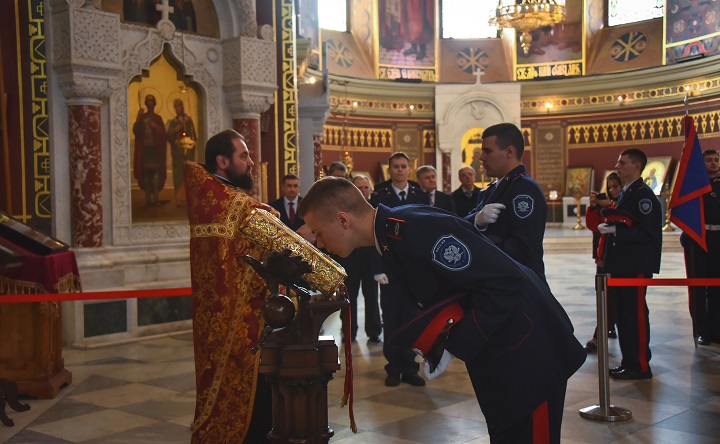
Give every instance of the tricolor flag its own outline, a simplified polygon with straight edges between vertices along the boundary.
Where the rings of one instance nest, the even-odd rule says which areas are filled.
[[[674,223],[703,248],[707,252],[704,218],[704,203],[702,195],[712,190],[709,180],[695,126],[692,117],[685,115],[685,142],[679,165],[677,176],[669,203],[670,212],[670,220]]]

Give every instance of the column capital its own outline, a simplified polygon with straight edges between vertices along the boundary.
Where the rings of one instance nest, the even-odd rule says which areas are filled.
[[[223,88],[227,96],[227,102],[234,118],[246,118],[248,113],[259,115],[268,109],[274,102],[274,93],[277,88],[277,69],[275,43],[269,40],[262,40],[252,37],[239,36],[228,39],[223,42]]]
[[[80,97],[69,98],[66,102],[67,106],[102,106],[102,100],[96,98]]]
[[[84,6],[92,6],[93,2],[68,1],[66,7],[62,7],[52,12],[53,24],[53,67],[57,75],[59,86],[66,98],[106,98],[122,86],[120,78],[122,73],[120,39],[120,18],[118,14],[105,12],[92,7],[79,7]]]
[[[303,119],[308,118],[312,120],[312,124],[313,134],[323,134],[323,128],[328,117],[330,108],[329,101],[329,86],[327,80],[327,73],[324,73],[323,81],[312,84],[300,84],[298,88],[299,92],[299,97],[298,104],[299,114]]]

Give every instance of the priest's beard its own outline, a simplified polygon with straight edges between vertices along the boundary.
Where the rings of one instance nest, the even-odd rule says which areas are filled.
[[[229,181],[235,186],[241,189],[249,191],[252,190],[254,183],[253,177],[248,169],[245,173],[236,175],[232,174],[228,177]]]

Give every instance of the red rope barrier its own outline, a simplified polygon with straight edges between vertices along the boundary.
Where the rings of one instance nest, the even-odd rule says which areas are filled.
[[[121,299],[185,296],[191,296],[192,292],[190,287],[182,288],[170,288],[158,289],[136,290],[112,291],[83,292],[67,293],[52,293],[9,295],[0,295],[0,304],[7,303],[55,302],[82,300]]]
[[[607,277],[607,285],[616,287],[623,286],[720,286],[720,278],[617,278]]]

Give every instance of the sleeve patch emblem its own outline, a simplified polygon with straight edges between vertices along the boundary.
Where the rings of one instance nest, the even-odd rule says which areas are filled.
[[[471,254],[469,248],[461,241],[453,235],[444,235],[435,244],[432,251],[433,261],[445,268],[452,271],[459,271],[468,267],[471,262]]]
[[[513,200],[513,206],[514,212],[516,216],[522,219],[529,217],[532,213],[534,208],[534,202],[533,198],[528,195],[517,195]]]
[[[652,200],[646,198],[639,201],[639,209],[641,213],[646,214],[650,213],[652,209]]]

